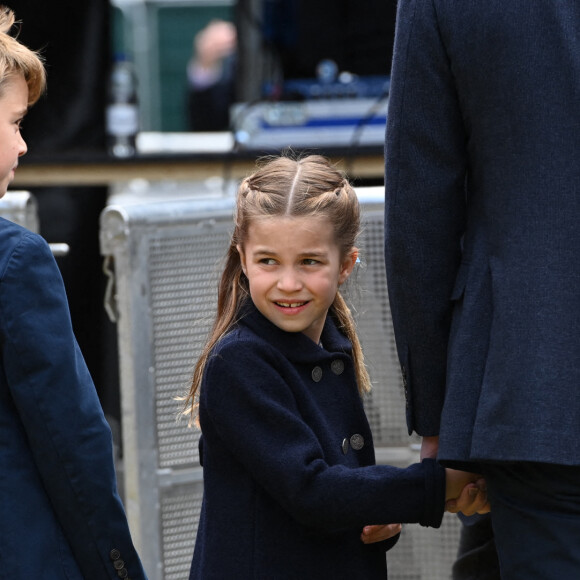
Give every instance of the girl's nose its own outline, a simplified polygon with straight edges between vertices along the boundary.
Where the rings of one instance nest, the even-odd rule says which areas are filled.
[[[295,292],[303,287],[299,277],[293,269],[286,269],[281,272],[279,277],[277,286],[279,290],[290,293],[291,292]]]

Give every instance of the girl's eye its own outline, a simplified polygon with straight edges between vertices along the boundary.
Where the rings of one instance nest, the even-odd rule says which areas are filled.
[[[303,262],[306,265],[315,265],[319,263],[318,260],[312,259],[306,258],[308,259],[304,259]]]
[[[259,263],[267,265],[273,265],[276,263],[274,259],[270,258],[263,258],[259,260]]]

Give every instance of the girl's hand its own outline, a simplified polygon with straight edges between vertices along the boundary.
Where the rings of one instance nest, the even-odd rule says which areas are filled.
[[[445,507],[446,511],[453,513],[461,512],[467,516],[477,513],[482,514],[490,511],[490,505],[487,496],[485,481],[484,479],[478,479],[477,481],[466,485],[463,489],[459,497],[447,500]]]
[[[361,536],[362,543],[369,544],[386,540],[396,535],[401,532],[402,526],[401,524],[390,524],[386,525],[370,525],[364,527]]]

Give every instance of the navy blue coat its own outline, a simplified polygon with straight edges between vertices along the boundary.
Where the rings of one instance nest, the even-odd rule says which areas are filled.
[[[118,571],[124,570],[131,580],[144,579],[145,575],[132,543],[124,510],[116,490],[111,433],[105,419],[92,381],[73,335],[65,292],[60,273],[48,245],[41,237],[0,218],[0,579],[26,578],[41,580],[90,580],[119,579]]]
[[[454,460],[525,460],[580,465],[580,396],[580,149],[580,4],[575,0],[545,0],[534,2],[510,0],[399,0],[386,144],[386,261],[389,291],[397,345],[407,384],[409,429],[426,436],[440,434],[440,458]]]
[[[233,578],[244,580],[264,579],[331,578],[367,579],[386,578],[385,550],[394,542],[364,545],[359,538],[364,524],[415,522],[437,527],[441,522],[444,500],[444,472],[433,460],[402,469],[389,466],[376,466],[372,437],[355,381],[350,343],[328,318],[322,336],[323,349],[301,333],[289,333],[278,329],[252,306],[236,328],[218,344],[208,364],[201,389],[200,412],[204,474],[204,497],[190,578],[197,580]]]

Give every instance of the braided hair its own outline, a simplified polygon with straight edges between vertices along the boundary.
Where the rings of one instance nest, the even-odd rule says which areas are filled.
[[[251,224],[256,220],[267,216],[286,217],[326,217],[333,226],[335,241],[339,247],[341,257],[347,256],[354,246],[360,230],[360,207],[356,194],[345,176],[324,157],[315,155],[298,158],[283,156],[263,158],[256,172],[243,180],[238,188],[234,221],[234,227],[218,289],[217,313],[207,342],[195,366],[190,390],[185,399],[185,413],[196,421],[198,409],[198,396],[205,367],[214,347],[236,324],[243,306],[250,297],[249,282],[243,271],[240,256],[237,247],[243,247]],[[342,295],[338,292],[328,312],[352,344],[353,359],[359,392],[362,396],[370,391],[371,385],[351,312]]]

